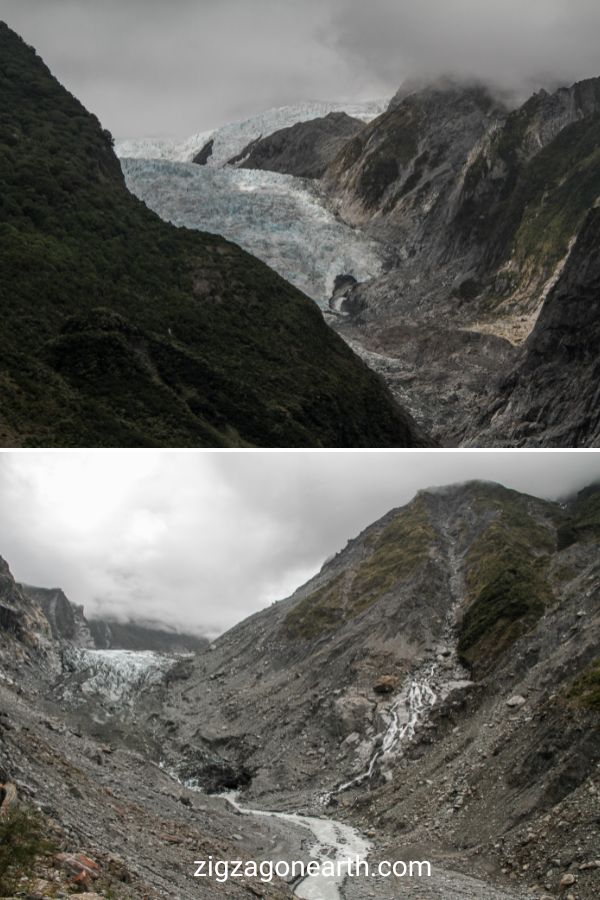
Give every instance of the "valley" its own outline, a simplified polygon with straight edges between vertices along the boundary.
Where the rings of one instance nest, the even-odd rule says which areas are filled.
[[[200,138],[178,144],[120,141],[118,149],[129,188],[167,221],[217,232],[248,249],[319,303],[329,324],[383,380],[424,431],[442,446],[596,446],[598,442],[595,345],[597,282],[592,244],[599,187],[599,80],[593,78],[552,92],[541,90],[519,106],[505,104],[488,86],[447,79],[407,83],[375,114],[355,118],[359,109],[344,108],[345,120],[336,121],[333,105],[285,111],[275,110],[216,131],[211,139],[227,151],[193,155]],[[574,320],[568,310],[578,305],[580,295],[586,298],[585,312]],[[567,332],[570,352],[562,350]]]
[[[93,859],[98,868],[81,879],[99,897],[300,897],[327,900],[396,896],[465,900],[521,900],[568,896],[591,900],[598,890],[598,713],[595,695],[598,637],[598,489],[595,485],[560,503],[545,501],[484,481],[419,492],[408,505],[391,511],[354,538],[294,595],[251,616],[210,644],[194,650],[100,650],[86,646],[84,619],[76,636],[56,639],[35,597],[42,589],[21,590],[3,563],[0,597],[0,694],[0,763],[4,781],[14,784],[21,802],[37,808],[62,853]],[[223,860],[345,860],[361,855],[374,867],[382,860],[430,860],[433,875],[392,883],[382,875],[264,882],[252,877],[195,884],[191,865],[210,856]],[[41,898],[68,890],[75,873],[39,858],[35,872]]]

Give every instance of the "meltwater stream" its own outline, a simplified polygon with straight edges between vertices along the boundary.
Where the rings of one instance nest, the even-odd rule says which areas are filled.
[[[436,703],[437,696],[432,687],[432,680],[436,670],[436,664],[429,664],[414,673],[393,702],[386,716],[387,720],[386,728],[381,737],[381,742],[372,755],[368,766],[365,771],[336,789],[338,794],[371,778],[378,764],[385,776],[386,765],[396,753],[402,744],[414,736],[416,726],[423,717],[425,712]]]
[[[309,849],[310,857],[322,864],[328,862],[334,862],[335,874],[321,873],[306,876],[294,889],[295,896],[304,900],[341,900],[342,896],[341,890],[351,865],[356,868],[357,861],[365,860],[371,848],[371,843],[355,829],[348,825],[328,818],[312,817],[299,814],[257,810],[243,807],[239,804],[237,792],[221,794],[237,811],[245,815],[274,817],[306,829],[313,834],[314,840]]]

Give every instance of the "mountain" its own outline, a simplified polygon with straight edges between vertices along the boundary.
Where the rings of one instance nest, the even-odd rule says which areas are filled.
[[[18,586],[22,592],[38,604],[49,623],[53,639],[57,641],[67,641],[75,646],[93,648],[95,644],[88,621],[85,617],[83,606],[72,604],[60,588],[47,589],[23,584]]]
[[[62,646],[62,665],[52,670],[45,665],[35,604],[21,593],[5,567],[3,595],[26,616],[32,630],[25,690],[12,677],[13,657],[2,656],[0,736],[0,764],[26,804],[33,799],[51,819],[64,852],[90,857],[115,896],[195,896],[187,865],[181,862],[189,843],[197,857],[290,859],[307,851],[322,859],[356,843],[371,861],[425,858],[433,862],[426,892],[435,900],[505,900],[560,895],[573,884],[580,900],[597,897],[600,875],[597,858],[600,740],[598,696],[600,488],[597,483],[560,502],[546,501],[484,481],[420,491],[408,505],[392,510],[353,539],[293,596],[241,622],[204,651],[183,657],[147,652],[93,650]],[[389,881],[373,878],[330,896],[389,898]],[[256,893],[256,882],[221,885],[209,880],[202,885],[208,899]],[[259,887],[265,897],[290,897],[289,888],[280,881]],[[233,787],[243,791],[234,810],[218,793]],[[16,640],[2,621],[1,640]]]
[[[319,178],[324,174],[327,167],[350,139],[363,129],[364,123],[341,112],[333,113],[307,122],[301,122],[252,142],[241,154],[241,158],[229,162],[248,169],[259,169],[283,173],[305,178]]]
[[[120,622],[111,620],[90,619],[89,624],[95,648],[100,649],[148,650],[163,653],[175,653],[196,652],[207,648],[209,644],[208,639],[182,633],[167,629],[159,623]]]
[[[138,621],[121,622],[113,619],[87,619],[84,613],[84,607],[71,602],[60,588],[43,588],[20,583],[19,590],[38,605],[48,622],[54,640],[82,649],[126,650],[155,651],[161,653],[182,653],[204,649],[209,645],[208,639],[178,632],[161,623]]]
[[[449,446],[463,441],[474,405],[497,374],[518,371],[521,385],[525,383],[527,368],[521,365],[520,347],[530,336],[549,381],[560,383],[564,357],[556,342],[540,341],[535,322],[556,317],[555,289],[600,193],[600,79],[591,79],[550,94],[542,90],[517,109],[508,110],[483,88],[447,82],[406,87],[393,100],[387,112],[362,130],[329,166],[324,178],[333,205],[344,220],[397,245],[397,261],[390,271],[352,289],[336,310],[334,326],[387,381],[394,393],[441,442]],[[545,427],[541,421],[529,432],[524,408],[513,405],[487,436],[483,425],[471,439],[482,445],[514,445],[593,446],[598,442],[593,430]],[[569,345],[586,357],[587,336],[597,328],[593,303],[570,329]],[[577,372],[583,396],[594,396],[589,374],[583,365]],[[537,384],[533,378],[526,389],[534,396]],[[564,297],[569,283],[565,278],[560,296]],[[492,409],[495,399],[482,401]]]
[[[478,482],[421,493],[408,506],[392,511],[357,537],[292,597],[238,625],[215,643],[215,651],[200,658],[186,683],[174,685],[168,707],[173,731],[173,759],[187,777],[204,778],[201,766],[192,767],[193,753],[179,754],[179,743],[211,747],[252,776],[246,795],[263,808],[274,808],[282,799],[316,809],[325,795],[332,815],[372,829],[393,856],[401,845],[424,847],[439,861],[458,851],[476,872],[480,865],[497,877],[513,872],[518,884],[554,891],[566,870],[577,872],[579,897],[594,897],[600,871],[586,864],[594,856],[596,769],[600,756],[597,697],[598,587],[599,490],[593,487],[564,504],[540,500],[493,484]],[[173,714],[184,697],[198,712],[202,726]]]
[[[223,137],[209,135],[194,157],[200,174],[195,176],[179,164],[122,161],[130,188],[164,218],[196,228],[213,228],[251,251],[325,306],[327,322],[387,385],[396,399],[442,446],[596,446],[599,438],[593,424],[594,367],[566,360],[557,328],[551,341],[544,322],[558,322],[558,297],[576,300],[579,289],[568,274],[582,264],[574,249],[592,245],[583,232],[600,194],[600,79],[593,78],[550,92],[542,89],[516,108],[483,84],[445,79],[406,82],[377,116],[356,116],[350,133],[350,107],[320,116],[316,107],[298,108],[285,124],[271,114],[222,129]],[[596,327],[595,303],[583,305],[576,324],[565,322],[571,355],[585,361]],[[545,384],[559,385],[565,400],[539,415],[526,399],[507,402],[514,382],[523,396],[538,396],[542,370]],[[263,175],[250,181],[231,167],[258,167]],[[572,379],[576,378],[577,414],[566,409]]]
[[[317,307],[257,260],[218,237],[169,227],[127,192],[109,133],[56,81],[32,49],[4,24],[0,25],[0,76],[2,80],[0,143],[2,299],[3,305],[0,445],[31,446],[395,446],[429,443],[407,414],[398,408],[380,382],[326,326]]]
[[[575,424],[586,412],[570,415],[559,403],[549,417],[505,398],[511,384],[518,381],[520,393],[535,397],[540,383],[531,373],[544,370],[546,384],[564,384],[567,403],[569,378],[576,377],[579,410],[594,406],[594,367],[569,363],[567,379],[560,341],[538,340],[545,320],[558,320],[551,297],[566,296],[570,258],[600,193],[600,79],[593,78],[552,92],[542,90],[514,109],[485,85],[446,78],[405,83],[377,116],[352,118],[349,108],[318,116],[316,108],[297,109],[285,127],[271,113],[210,135],[195,155],[196,176],[180,163],[122,162],[129,187],[165,219],[196,228],[214,229],[254,253],[328,309],[327,322],[387,385],[398,402],[410,411],[421,428],[445,446],[595,446],[599,440],[593,426]],[[567,342],[577,357],[585,358],[596,328],[595,304],[584,305]],[[252,179],[233,170],[239,167],[261,169]],[[504,414],[491,420],[504,403]]]
[[[356,103],[347,103],[316,101],[270,109],[264,112],[239,122],[234,122],[210,131],[204,131],[180,142],[169,140],[144,139],[119,141],[116,145],[117,154],[121,158],[162,159],[176,162],[191,162],[200,156],[199,163],[211,167],[223,167],[252,143],[295,125],[326,117],[332,113],[343,113],[350,117],[367,122],[379,115],[385,108],[385,101],[374,100]]]
[[[34,664],[55,669],[58,663],[58,657],[54,646],[51,627],[43,612],[36,602],[26,595],[14,581],[7,562],[0,556],[0,668],[3,678],[13,684],[14,677],[26,681],[29,672]]]

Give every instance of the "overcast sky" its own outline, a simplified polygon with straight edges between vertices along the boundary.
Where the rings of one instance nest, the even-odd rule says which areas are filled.
[[[600,477],[600,454],[580,452],[521,452],[271,453],[79,452],[0,453],[0,553],[8,562],[17,580],[46,587],[61,586],[73,602],[83,603],[88,614],[159,620],[184,630],[215,635],[271,601],[285,597],[317,571],[326,559],[389,509],[408,502],[419,488],[479,478],[489,479],[548,499],[563,496]]]
[[[57,76],[119,138],[150,136],[185,136],[254,114],[270,107],[306,100],[366,99],[390,96],[406,77],[448,74],[482,78],[509,89],[527,92],[541,84],[554,85],[600,74],[600,4],[595,0],[355,0],[103,0],[0,0],[0,17],[36,47]]]

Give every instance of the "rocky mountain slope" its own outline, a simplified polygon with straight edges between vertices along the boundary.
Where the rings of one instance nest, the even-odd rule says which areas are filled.
[[[563,503],[545,501],[484,482],[420,492],[409,505],[393,510],[356,537],[294,595],[239,624],[204,651],[184,656],[57,647],[35,601],[22,593],[4,566],[2,603],[21,621],[21,630],[4,626],[1,691],[0,768],[26,804],[37,806],[63,853],[91,857],[99,869],[90,878],[101,896],[197,896],[198,885],[190,880],[189,863],[207,851],[222,857],[290,858],[316,852],[305,831],[313,821],[327,853],[338,853],[341,822],[351,827],[347,840],[367,840],[369,859],[430,859],[433,878],[401,886],[409,896],[451,900],[509,900],[572,896],[584,900],[597,897],[600,869],[597,859],[600,741],[598,696],[600,488],[594,485]],[[291,896],[286,884],[219,883],[203,882],[204,896]],[[389,881],[350,879],[327,897],[390,897]],[[39,856],[35,876],[54,877],[69,891],[73,876]],[[242,790],[243,811],[213,793],[234,787]]]
[[[405,412],[399,410],[380,382],[327,327],[315,305],[254,258],[219,237],[169,227],[127,192],[109,135],[53,77],[34,51],[5,25],[0,25],[1,126],[0,143],[2,298],[3,304],[0,444],[36,446],[209,446],[286,445],[321,446],[401,445],[426,442]]]
[[[90,619],[89,625],[96,649],[117,650],[148,650],[163,653],[181,653],[198,651],[206,648],[208,644],[208,639],[167,629],[159,623],[121,622],[110,620]]]
[[[456,444],[483,382],[520,364],[514,347],[529,336],[548,296],[552,293],[587,217],[600,194],[599,79],[592,79],[550,94],[542,90],[521,107],[509,112],[482,90],[448,83],[405,88],[392,102],[388,111],[364,129],[333,162],[325,176],[334,206],[344,218],[396,244],[399,260],[392,271],[352,290],[337,310],[349,316],[339,329],[386,380],[420,420],[445,444]],[[476,439],[481,444],[529,444],[527,425],[519,417],[523,411],[512,406],[515,418],[505,415],[502,426],[486,438],[481,428]],[[592,431],[575,432],[565,423],[538,437],[532,432],[531,445],[573,446],[598,443]],[[591,305],[570,338],[585,350],[588,330],[595,331],[595,310]],[[560,381],[563,357],[547,343],[542,364],[552,380]],[[570,364],[585,403],[593,404],[594,390],[588,369]],[[466,360],[465,378],[454,366],[457,349]],[[447,375],[442,391],[432,388]],[[435,356],[427,351],[434,344]]]
[[[385,382],[395,397],[441,445],[595,446],[599,439],[593,428],[573,426],[561,405],[531,428],[525,403],[511,403],[494,428],[486,411],[503,404],[504,385],[517,380],[526,394],[538,394],[533,360],[551,383],[563,383],[564,354],[553,341],[541,341],[535,324],[544,309],[543,320],[559,317],[551,311],[570,284],[576,296],[579,286],[563,279],[560,296],[554,292],[580,237],[600,194],[600,79],[594,78],[551,92],[542,90],[514,109],[487,87],[448,79],[404,84],[382,112],[343,138],[339,133],[340,150],[332,159],[328,135],[349,118],[341,112],[295,119],[281,130],[266,114],[267,128],[251,127],[228,160],[236,166],[255,166],[265,172],[311,175],[310,203],[301,182],[279,182],[280,196],[273,198],[273,185],[257,181],[246,201],[250,210],[255,203],[259,215],[248,215],[239,194],[249,188],[225,167],[217,189],[209,178],[190,192],[191,175],[158,171],[144,180],[124,161],[130,187],[163,216],[196,227],[214,228],[251,250],[320,302],[329,297],[329,323]],[[596,397],[593,370],[584,362],[589,335],[596,332],[595,304],[588,304],[568,343],[579,348],[569,362],[569,380],[577,384],[581,409],[594,407]],[[209,139],[199,152],[200,169],[225,163]],[[524,367],[522,346],[530,336],[538,350]],[[348,254],[338,252],[347,241]],[[594,292],[593,278],[585,292]],[[305,236],[315,235],[314,247]]]
[[[330,324],[387,383],[395,397],[443,444],[572,446],[598,443],[593,429],[572,428],[556,406],[556,425],[529,427],[526,408],[513,404],[494,429],[484,411],[501,403],[502,393],[490,397],[489,385],[518,380],[531,395],[538,394],[537,381],[522,364],[521,344],[531,335],[544,304],[553,294],[588,215],[599,194],[599,79],[592,79],[552,93],[541,91],[512,111],[483,85],[458,83],[448,79],[432,83],[405,84],[381,114],[343,136],[351,120],[341,111],[321,118],[311,115],[279,131],[246,131],[250,138],[229,161],[237,166],[261,168],[268,180],[249,184],[224,168],[218,184],[206,176],[200,181],[187,172],[168,172],[123,161],[129,186],[165,218],[197,228],[212,228],[244,245],[321,303],[330,296]],[[563,355],[551,342],[539,342],[535,356],[552,383],[562,381]],[[595,404],[593,371],[571,359],[568,380],[577,383],[582,407]],[[574,356],[584,358],[588,333],[594,334],[595,316],[592,303],[569,340],[582,348]],[[311,176],[320,183],[308,190],[302,182],[268,183],[281,172]],[[221,166],[208,142],[197,162]],[[345,290],[335,293],[335,284],[344,277]],[[472,424],[474,409],[479,411],[480,427]]]
[[[83,649],[156,651],[160,653],[181,653],[205,649],[209,643],[207,639],[169,629],[163,623],[134,621],[124,622],[96,618],[87,620],[83,606],[71,602],[60,588],[43,588],[22,584],[17,587],[40,607],[50,626],[53,639],[77,648]]]
[[[243,168],[268,170],[305,178],[319,178],[324,174],[327,167],[343,148],[348,141],[363,129],[364,123],[342,112],[338,112],[306,122],[300,122],[288,128],[279,130],[263,138],[253,142],[241,154],[241,159],[229,161]]]
[[[513,369],[504,373],[504,377],[483,392],[487,406],[470,428],[468,440],[476,445],[499,446],[597,446],[600,442],[600,370],[597,350],[600,339],[600,273],[597,250],[600,239],[600,212],[594,208],[583,227],[556,288],[549,295]]]
[[[315,578],[290,598],[240,624],[216,642],[214,651],[200,658],[185,681],[174,684],[163,705],[163,729],[173,763],[183,776],[215,789],[215,767],[202,768],[203,753],[216,752],[235,769],[248,797],[261,806],[325,808],[374,832],[382,843],[380,853],[427,847],[441,867],[447,863],[533,889],[533,897],[555,892],[565,874],[576,878],[578,897],[593,897],[598,887],[596,812],[600,751],[596,689],[600,620],[598,487],[583,493],[566,504],[550,503],[485,483],[422,493],[408,506],[392,512],[351,542]],[[191,721],[178,712],[187,707],[198,710],[198,719]]]

